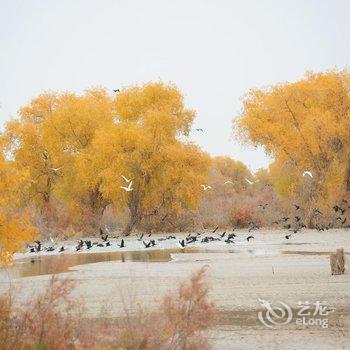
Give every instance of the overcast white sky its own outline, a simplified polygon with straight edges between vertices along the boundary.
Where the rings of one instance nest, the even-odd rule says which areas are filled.
[[[198,112],[195,127],[202,127],[205,132],[193,134],[192,139],[212,155],[227,155],[245,162],[252,170],[268,165],[268,158],[260,151],[241,146],[231,136],[232,119],[240,112],[242,95],[250,88],[299,79],[308,70],[320,71],[329,69],[349,67],[350,55],[349,35],[350,31],[350,0],[343,0],[273,0],[237,1],[211,0],[167,0],[45,0],[0,0],[0,124],[16,115],[18,109],[44,90],[68,90],[81,92],[87,87],[101,85],[111,89],[154,80],[175,83],[185,94],[186,104]]]

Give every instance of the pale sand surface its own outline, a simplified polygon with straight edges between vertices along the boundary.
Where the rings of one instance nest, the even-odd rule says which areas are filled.
[[[210,296],[220,310],[220,320],[207,334],[214,349],[350,349],[350,280],[349,265],[350,255],[347,254],[347,270],[343,276],[330,276],[329,257],[327,253],[341,247],[350,254],[350,231],[334,230],[323,232],[308,230],[297,234],[290,240],[284,239],[285,231],[265,231],[261,230],[253,233],[255,239],[248,243],[245,240],[247,231],[238,231],[237,244],[229,246],[222,242],[196,245],[206,249],[210,252],[174,254],[172,262],[125,262],[115,261],[75,266],[61,275],[78,280],[74,296],[85,301],[88,305],[87,316],[96,317],[102,309],[107,309],[110,316],[117,317],[123,315],[123,308],[136,300],[150,307],[154,306],[165,293],[176,288],[180,280],[186,278],[194,271],[203,266],[207,267],[207,280],[211,287]],[[258,301],[259,298],[271,301],[282,301],[295,308],[299,301],[308,302],[324,301],[336,310],[329,317],[330,328],[323,329],[319,326],[296,326],[294,322],[277,329],[268,329],[258,321],[257,312],[262,309]],[[20,295],[24,300],[42,287],[50,276],[43,275],[31,277],[12,279],[12,284],[20,290]],[[142,249],[141,243],[130,237],[127,241],[127,249]],[[162,248],[172,248],[176,246],[177,240],[160,243]],[[8,283],[5,275],[1,275],[0,289],[4,289]],[[20,254],[15,257],[19,259],[29,254]]]

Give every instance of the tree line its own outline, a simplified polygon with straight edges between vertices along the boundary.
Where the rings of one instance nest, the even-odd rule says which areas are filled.
[[[350,73],[345,70],[320,73],[308,73],[302,80],[292,83],[282,83],[262,89],[253,89],[244,96],[242,112],[234,121],[234,128],[239,140],[263,147],[273,160],[269,168],[252,174],[244,164],[227,157],[212,158],[188,139],[196,113],[184,105],[183,95],[176,86],[159,82],[130,87],[112,94],[102,88],[89,89],[80,95],[73,93],[43,93],[19,110],[18,118],[8,121],[0,138],[0,243],[3,253],[16,250],[20,241],[25,241],[39,232],[44,233],[50,226],[54,231],[58,226],[71,227],[73,231],[91,232],[99,226],[104,217],[123,217],[123,235],[129,235],[134,228],[165,229],[170,230],[189,229],[189,225],[208,225],[222,215],[222,225],[244,225],[256,214],[265,225],[270,225],[259,213],[252,213],[252,208],[262,201],[270,200],[277,207],[273,212],[283,211],[291,202],[302,202],[310,227],[312,223],[311,213],[314,207],[327,207],[350,189],[350,114]],[[132,191],[125,191],[122,187],[126,185],[126,179],[132,180]],[[301,175],[304,170],[312,171],[313,179],[306,179]],[[201,184],[211,184],[212,190],[204,191]]]

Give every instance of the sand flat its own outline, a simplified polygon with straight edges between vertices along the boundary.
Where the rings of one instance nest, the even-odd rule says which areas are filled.
[[[198,244],[205,252],[180,254],[174,253],[170,262],[125,262],[115,261],[86,264],[70,267],[69,271],[60,275],[78,280],[74,297],[85,300],[88,306],[86,317],[97,317],[102,308],[107,308],[111,317],[122,317],[124,307],[139,301],[149,307],[153,307],[166,292],[174,290],[181,279],[186,279],[194,271],[206,265],[207,280],[211,287],[210,297],[218,307],[220,315],[232,315],[220,322],[207,333],[214,348],[223,349],[255,348],[266,349],[296,349],[311,348],[330,349],[345,349],[350,342],[350,280],[349,265],[350,255],[347,254],[347,269],[345,274],[340,276],[330,276],[329,252],[341,247],[350,254],[350,231],[334,230],[323,232],[307,230],[296,235],[290,240],[284,239],[285,231],[260,231],[254,233],[255,239],[248,243],[244,241],[248,232],[238,231],[237,244],[229,247],[221,242],[213,242],[208,245]],[[326,330],[316,326],[300,327],[290,323],[286,328],[268,329],[258,321],[257,314],[261,307],[258,298],[274,302],[281,301],[295,308],[299,301],[313,303],[317,301],[323,301],[336,310],[330,317],[330,326]],[[48,279],[48,275],[13,279],[11,283],[19,288],[23,299],[42,287]],[[175,247],[177,241],[165,242],[169,248]],[[130,242],[126,246],[133,249],[139,242]],[[6,288],[6,279],[2,278],[0,289]]]

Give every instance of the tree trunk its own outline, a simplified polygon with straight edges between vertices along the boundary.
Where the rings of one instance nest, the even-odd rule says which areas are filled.
[[[346,192],[350,192],[350,160],[349,158],[348,165],[346,175]]]
[[[139,209],[139,206],[137,201],[131,201],[129,204],[130,217],[128,223],[124,229],[122,234],[125,236],[131,235],[130,234],[135,226],[140,223],[141,220],[143,216]]]
[[[124,229],[122,233],[123,236],[129,236],[133,229],[141,220],[141,216],[135,213],[136,214],[131,213],[130,216],[129,222],[128,223]]]

